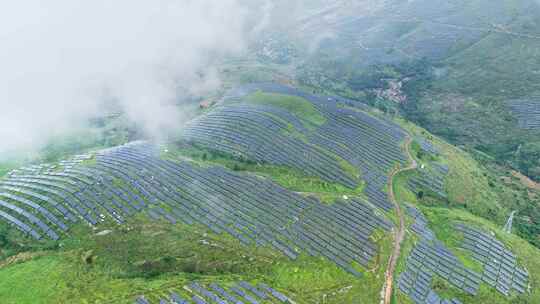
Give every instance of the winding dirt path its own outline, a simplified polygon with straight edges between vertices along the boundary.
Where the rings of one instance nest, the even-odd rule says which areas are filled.
[[[410,151],[410,145],[412,141],[412,137],[408,136],[405,143],[405,150],[410,163],[407,167],[399,169],[399,168],[393,170],[389,176],[388,185],[388,195],[389,199],[394,205],[399,224],[399,228],[395,230],[394,237],[394,247],[391,255],[389,259],[387,269],[385,275],[385,283],[381,292],[381,303],[390,304],[393,290],[394,274],[397,263],[399,259],[401,248],[401,244],[405,237],[405,222],[400,204],[396,201],[393,189],[393,180],[396,175],[402,172],[416,169],[418,165]]]

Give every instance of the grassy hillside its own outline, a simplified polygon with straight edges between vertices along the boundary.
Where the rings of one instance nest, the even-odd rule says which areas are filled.
[[[247,247],[231,237],[224,234],[217,235],[204,227],[179,224],[173,225],[164,221],[151,221],[145,215],[141,215],[120,226],[113,223],[102,223],[97,230],[81,225],[73,228],[68,236],[59,243],[38,243],[28,240],[15,231],[9,229],[9,234],[4,234],[12,251],[3,251],[4,259],[0,261],[0,293],[4,303],[132,303],[135,297],[142,294],[155,301],[169,290],[180,290],[190,281],[215,282],[226,285],[243,279],[252,282],[264,282],[283,292],[299,303],[316,303],[324,299],[325,303],[350,303],[357,299],[370,303],[377,301],[391,244],[390,236],[379,231],[371,237],[381,252],[367,269],[356,266],[365,276],[359,279],[347,273],[326,259],[311,257],[305,254],[293,261],[268,247]],[[315,194],[320,190],[323,197],[329,195],[336,198],[342,194],[338,191],[310,187],[310,193]],[[211,155],[206,162],[199,158],[193,159],[203,165],[214,165],[226,161]]]
[[[279,107],[284,109],[293,114],[301,118],[307,128],[312,128],[323,125],[326,120],[324,116],[319,113],[310,102],[302,98],[280,94],[265,93],[261,92],[257,92],[250,95],[245,98],[246,103],[261,104]]]
[[[227,234],[217,234],[200,225],[173,224],[158,220],[151,220],[141,213],[120,226],[108,220],[94,228],[80,224],[72,227],[68,235],[59,242],[32,241],[4,225],[0,226],[0,288],[3,303],[132,303],[136,296],[143,294],[153,301],[173,290],[181,292],[188,282],[218,282],[224,286],[243,280],[255,283],[264,282],[289,296],[298,303],[379,303],[386,265],[392,248],[392,235],[378,230],[370,236],[379,252],[367,267],[353,266],[364,275],[360,278],[354,277],[326,259],[302,254],[294,261],[269,247],[246,246]],[[465,303],[537,303],[539,299],[540,251],[531,245],[538,236],[530,226],[535,220],[530,213],[532,194],[521,182],[495,175],[499,171],[489,168],[465,151],[447,143],[410,122],[399,120],[399,124],[414,138],[425,138],[440,152],[434,154],[423,151],[418,141],[414,142],[411,149],[420,166],[430,166],[434,162],[448,166],[449,171],[444,183],[446,199],[426,190],[422,195],[411,190],[408,181],[419,172],[410,171],[395,176],[394,191],[399,202],[413,204],[424,212],[434,233],[470,268],[478,267],[470,257],[456,248],[459,240],[451,224],[456,221],[464,221],[494,232],[518,257],[519,263],[527,268],[531,276],[532,293],[517,297],[505,298],[492,289],[480,288],[479,297],[473,299],[453,289],[444,281],[435,281],[435,286],[442,295],[457,297]],[[236,171],[268,178],[290,190],[308,196],[316,196],[328,205],[346,197],[362,197],[365,183],[354,190],[305,175],[301,171],[285,167],[258,163],[193,145],[176,142],[160,146],[160,158],[175,161],[189,161],[203,167],[220,166]],[[307,111],[306,123],[314,125],[321,122],[317,112],[302,100],[258,92],[248,97],[249,102],[278,105],[299,115]],[[399,274],[404,269],[404,260],[418,239],[408,232],[397,270]],[[511,210],[518,210],[513,235],[503,234],[500,229]],[[396,290],[395,297],[396,303],[412,303]],[[398,222],[392,212],[377,212],[393,222]],[[373,111],[374,116],[384,115]]]
[[[132,303],[136,295],[145,294],[151,299],[167,290],[182,290],[183,285],[190,281],[231,282],[242,280],[266,282],[301,303],[311,303],[325,296],[329,304],[349,302],[351,298],[375,299],[378,295],[372,291],[378,289],[381,282],[376,278],[382,274],[382,267],[360,280],[344,272],[326,260],[304,256],[293,262],[268,248],[249,248],[223,235],[216,235],[202,228],[149,221],[145,218],[137,218],[124,227],[104,225],[99,231],[111,230],[109,234],[100,236],[85,227],[78,227],[69,238],[63,240],[61,249],[38,252],[12,257],[8,265],[0,265],[0,293],[4,303]],[[381,246],[388,246],[388,240],[380,240]],[[337,292],[343,288],[347,288],[347,292]]]
[[[447,199],[433,196],[425,196],[421,198],[408,187],[407,182],[415,172],[407,172],[397,176],[394,185],[397,199],[403,204],[411,203],[423,212],[436,236],[440,240],[469,268],[481,272],[482,266],[472,258],[470,253],[460,248],[462,237],[455,227],[456,223],[463,222],[482,229],[491,232],[518,256],[518,263],[529,271],[531,282],[531,293],[523,295],[513,295],[508,299],[485,284],[481,285],[478,296],[470,297],[441,279],[436,279],[431,286],[444,298],[458,298],[464,303],[535,303],[540,301],[538,286],[540,282],[540,249],[533,246],[534,240],[538,238],[537,234],[533,236],[521,233],[520,229],[525,223],[520,221],[514,222],[513,234],[504,233],[501,228],[505,221],[508,210],[518,210],[520,205],[522,216],[526,215],[531,202],[524,197],[527,192],[523,193],[524,185],[505,183],[494,177],[490,171],[465,152],[448,144],[424,130],[404,121],[403,125],[413,134],[420,135],[431,139],[442,154],[432,157],[449,165],[450,172],[446,179]],[[399,274],[404,270],[406,258],[419,239],[410,229],[413,220],[407,216],[408,233],[403,248],[397,271]],[[398,291],[394,298],[394,303],[412,303],[409,298]],[[426,162],[426,157],[416,157],[421,165]]]
[[[517,236],[504,233],[500,228],[489,221],[472,215],[465,211],[453,208],[425,207],[420,206],[422,211],[428,219],[430,227],[435,233],[438,239],[442,241],[467,267],[476,271],[481,271],[482,267],[473,259],[469,253],[460,248],[462,237],[454,227],[454,223],[463,222],[491,232],[518,256],[518,264],[528,270],[530,277],[530,293],[519,295],[513,294],[508,298],[499,293],[485,283],[481,284],[478,295],[474,297],[465,294],[441,279],[435,280],[432,286],[440,295],[446,298],[457,298],[464,303],[537,303],[540,299],[539,287],[540,281],[539,262],[540,250],[536,248]],[[402,272],[405,266],[406,258],[418,239],[409,229],[398,268],[398,273]],[[412,303],[409,298],[398,291],[395,296],[395,303]]]
[[[540,224],[537,216],[540,204],[539,191],[526,186],[508,170],[501,167],[493,167],[492,161],[479,159],[471,155],[474,155],[447,143],[411,123],[402,124],[413,134],[431,139],[435,145],[440,151],[441,155],[436,157],[443,163],[447,164],[449,168],[449,174],[445,181],[445,189],[449,196],[445,199],[429,197],[418,198],[414,193],[407,196],[409,201],[429,206],[454,208],[461,209],[488,220],[500,226],[504,225],[511,211],[517,211],[518,216],[514,223],[514,232],[538,247],[540,235]]]

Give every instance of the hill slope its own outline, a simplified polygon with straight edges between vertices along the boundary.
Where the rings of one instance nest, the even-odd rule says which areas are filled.
[[[444,299],[460,299],[464,304],[476,300],[473,294],[502,303],[510,303],[518,298],[527,303],[537,303],[539,250],[516,237],[503,235],[497,228],[512,208],[505,203],[506,196],[514,196],[520,192],[490,177],[486,169],[463,152],[408,122],[390,119],[377,110],[343,98],[311,95],[299,90],[273,84],[254,84],[234,89],[216,105],[187,124],[172,143],[137,142],[93,153],[86,159],[77,158],[57,164],[24,169],[11,173],[0,180],[0,233],[2,245],[0,268],[0,292],[5,303],[132,303],[137,299],[154,303],[173,295],[196,301],[224,291],[248,302],[250,298],[266,303],[281,301],[272,290],[298,303],[378,303],[388,260],[393,245],[391,232],[398,222],[388,197],[387,180],[391,171],[407,164],[403,140],[407,135],[414,139],[411,148],[421,168],[395,176],[393,186],[397,201],[405,207],[413,204],[424,213],[433,232],[468,270],[483,273],[456,248],[449,230],[454,220],[496,231],[496,235],[517,257],[517,266],[528,271],[526,284],[532,288],[504,296],[484,282],[467,289],[433,289]],[[407,236],[401,256],[405,260],[417,237]],[[404,270],[401,261],[395,274],[396,285]],[[394,296],[410,301],[399,289],[394,289]]]

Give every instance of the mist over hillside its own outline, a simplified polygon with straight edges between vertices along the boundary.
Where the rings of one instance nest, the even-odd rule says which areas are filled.
[[[220,81],[213,64],[221,57],[242,52],[247,32],[245,21],[248,10],[236,1],[160,1],[150,3],[123,1],[61,1],[45,5],[38,1],[24,1],[1,4],[0,29],[3,45],[0,55],[0,97],[3,115],[0,121],[0,152],[17,148],[38,146],[55,134],[67,133],[90,117],[101,114],[103,104],[116,102],[130,119],[140,125],[149,135],[156,136],[165,130],[177,127],[182,120],[182,110],[167,106],[179,102],[188,94],[203,94],[219,88]]]

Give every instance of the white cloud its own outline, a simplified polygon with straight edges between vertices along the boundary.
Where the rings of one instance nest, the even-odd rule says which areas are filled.
[[[130,118],[143,126],[152,135],[165,128],[175,128],[183,114],[161,105],[178,98],[178,86],[186,87],[195,93],[217,87],[220,82],[212,65],[220,58],[243,51],[247,10],[235,0],[155,0],[151,1],[103,0],[58,0],[54,1],[23,0],[19,1],[5,1],[0,4],[0,143],[0,151],[23,147],[35,147],[54,134],[67,132],[81,121],[97,112],[104,92],[118,100]]]

